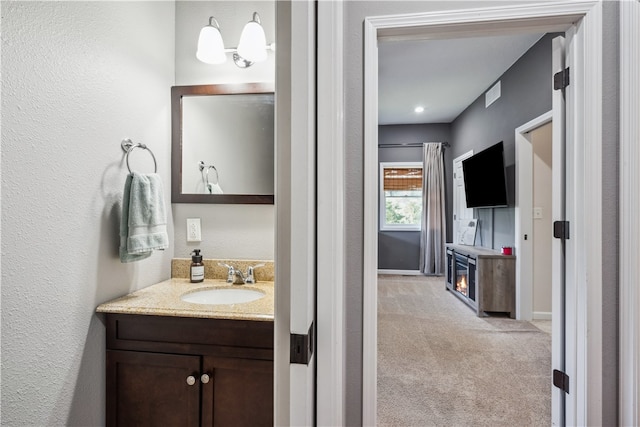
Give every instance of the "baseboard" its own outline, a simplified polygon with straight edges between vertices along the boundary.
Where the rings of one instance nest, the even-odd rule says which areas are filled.
[[[533,312],[533,320],[552,320],[552,313],[550,312]]]
[[[378,269],[378,274],[385,275],[409,275],[414,276],[423,275],[422,271],[416,270],[398,270],[382,269]]]

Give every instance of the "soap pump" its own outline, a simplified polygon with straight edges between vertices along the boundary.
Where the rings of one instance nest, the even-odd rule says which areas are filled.
[[[190,281],[193,283],[198,283],[204,281],[204,275],[205,269],[204,264],[202,261],[202,255],[200,255],[200,249],[195,249],[192,253],[192,262],[190,268]]]

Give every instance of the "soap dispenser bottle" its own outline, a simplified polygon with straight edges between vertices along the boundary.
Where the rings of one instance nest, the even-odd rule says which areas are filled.
[[[195,249],[192,253],[192,262],[190,268],[190,282],[195,283],[203,282],[204,278],[204,273],[205,269],[204,264],[202,261],[202,255],[200,255],[200,249]]]

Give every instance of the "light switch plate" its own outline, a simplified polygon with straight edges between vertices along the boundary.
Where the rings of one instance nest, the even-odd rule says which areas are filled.
[[[201,218],[187,218],[187,242],[202,242],[201,233]]]

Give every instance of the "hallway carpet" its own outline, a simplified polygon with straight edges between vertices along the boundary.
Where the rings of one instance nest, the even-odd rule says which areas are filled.
[[[378,426],[547,426],[551,424],[551,336],[527,322],[496,316],[478,318],[471,309],[445,289],[444,277],[390,276],[380,275],[378,282]]]

